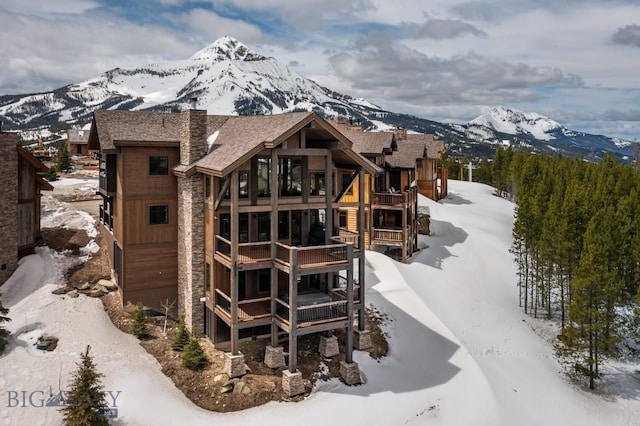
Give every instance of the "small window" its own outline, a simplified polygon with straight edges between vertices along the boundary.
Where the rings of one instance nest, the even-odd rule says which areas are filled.
[[[319,173],[312,173],[311,176],[311,192],[310,190],[311,195],[325,195],[325,172]]]
[[[345,211],[340,211],[339,214],[339,227],[343,228],[347,228],[347,212]]]
[[[149,175],[168,175],[169,171],[168,158],[167,156],[149,156]]]
[[[149,206],[149,222],[151,225],[162,224],[169,224],[168,209],[168,205],[157,205],[155,206]]]
[[[211,290],[211,265],[208,261],[205,265],[205,293],[207,293],[208,294]]]
[[[211,177],[206,175],[204,177],[204,185],[205,199],[209,199],[211,195]]]

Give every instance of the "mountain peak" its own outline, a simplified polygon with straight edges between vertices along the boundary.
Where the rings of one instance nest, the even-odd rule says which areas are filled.
[[[191,56],[190,60],[209,61],[231,59],[231,60],[252,61],[266,59],[265,57],[252,50],[238,40],[230,36],[223,36],[208,46]]]
[[[538,139],[545,140],[553,139],[554,137],[548,133],[562,127],[559,123],[549,118],[533,112],[531,113],[499,106],[493,108],[487,113],[476,118],[469,123],[471,125],[481,125],[503,133],[515,135],[520,134],[529,134]]]

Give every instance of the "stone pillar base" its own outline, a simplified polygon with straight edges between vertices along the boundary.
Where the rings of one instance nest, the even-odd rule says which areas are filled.
[[[266,346],[264,359],[264,363],[270,368],[274,369],[286,366],[283,348],[282,346],[277,347]]]
[[[322,356],[326,358],[335,356],[339,354],[338,338],[335,336],[328,337],[324,336],[320,336],[319,352]]]
[[[282,386],[285,393],[290,397],[302,394],[305,392],[304,382],[303,381],[301,372],[297,369],[295,373],[290,372],[288,369],[283,371]]]
[[[240,377],[246,374],[246,369],[244,359],[244,355],[240,353],[234,355],[231,353],[225,353],[225,364],[223,372],[231,378]]]
[[[358,365],[356,362],[349,363],[342,361],[340,364],[340,375],[342,379],[346,384],[350,386],[355,385],[363,383],[362,382]]]
[[[373,347],[370,331],[365,329],[361,331],[356,329],[354,332],[354,345],[355,349],[360,350],[364,350],[369,349]]]

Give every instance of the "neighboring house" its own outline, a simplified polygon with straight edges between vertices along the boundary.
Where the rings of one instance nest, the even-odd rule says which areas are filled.
[[[227,348],[226,373],[233,377],[244,374],[244,359],[239,350],[239,339],[270,335],[271,343],[265,350],[265,363],[272,367],[284,366],[284,351],[277,340],[282,331],[288,335],[289,368],[283,373],[283,387],[290,396],[304,392],[301,375],[297,368],[297,336],[322,332],[321,353],[332,356],[338,340],[330,333],[337,329],[346,329],[345,362],[341,367],[342,378],[349,384],[360,382],[357,364],[352,361],[352,347],[363,348],[371,342],[364,323],[364,233],[351,235],[347,243],[337,230],[341,208],[356,208],[359,212],[359,223],[365,223],[365,191],[355,200],[346,200],[345,194],[354,181],[364,188],[365,176],[382,171],[352,149],[352,142],[313,112],[263,116],[207,116],[206,111],[191,110],[178,114],[149,112],[95,111],[88,146],[99,151],[101,165],[99,191],[104,200],[99,214],[110,243],[110,257],[125,302],[140,302],[159,311],[162,300],[178,300],[178,313],[185,316],[187,325],[209,336],[218,347]]]
[[[18,144],[18,134],[0,132],[0,184],[2,188],[0,195],[0,284],[7,280],[17,267],[18,259],[25,255],[33,253],[36,245],[41,238],[40,227],[40,219],[41,215],[40,198],[42,190],[52,190],[53,188],[43,177],[49,169]]]
[[[366,220],[366,247],[377,246],[384,246],[388,249],[396,247],[401,251],[398,256],[404,263],[417,250],[418,234],[418,193],[437,201],[446,196],[447,186],[446,170],[437,164],[445,150],[444,143],[431,135],[421,134],[410,134],[404,129],[400,128],[392,132],[363,132],[361,127],[346,125],[346,119],[330,120],[331,124],[353,141],[353,149],[380,167],[384,168],[384,172],[374,177],[368,177],[365,188]],[[339,225],[341,234],[347,236],[349,232],[360,229],[354,220],[355,210],[346,208],[341,216]],[[357,197],[357,185],[353,185],[352,197]]]
[[[94,152],[88,149],[89,130],[79,129],[67,129],[67,138],[68,148],[70,155],[91,156]]]

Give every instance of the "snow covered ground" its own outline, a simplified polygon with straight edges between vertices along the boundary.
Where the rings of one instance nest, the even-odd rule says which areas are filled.
[[[384,326],[389,335],[390,355],[379,362],[356,350],[355,358],[366,378],[366,384],[349,388],[336,379],[318,383],[311,396],[299,403],[275,403],[232,414],[210,413],[193,405],[161,372],[158,363],[130,336],[118,330],[110,322],[99,300],[82,296],[76,299],[50,294],[64,279],[62,270],[76,260],[44,248],[21,260],[20,267],[0,290],[13,322],[7,323],[13,337],[0,362],[0,425],[59,425],[62,416],[55,408],[43,406],[51,391],[66,387],[81,351],[90,343],[99,370],[105,374],[104,385],[110,404],[118,407],[118,425],[283,424],[323,424],[388,425],[411,424],[448,425],[640,425],[638,366],[627,364],[611,371],[627,370],[627,375],[611,374],[599,395],[565,381],[548,342],[548,324],[525,316],[517,305],[516,274],[509,251],[514,204],[492,195],[492,188],[479,184],[450,181],[450,196],[438,204],[422,197],[420,202],[432,211],[432,236],[421,237],[422,250],[405,266],[377,252],[367,252],[367,301],[392,319]],[[51,353],[40,352],[31,345],[43,333],[61,338],[57,349]],[[66,205],[44,209],[46,215],[75,217],[83,227],[91,225]]]

